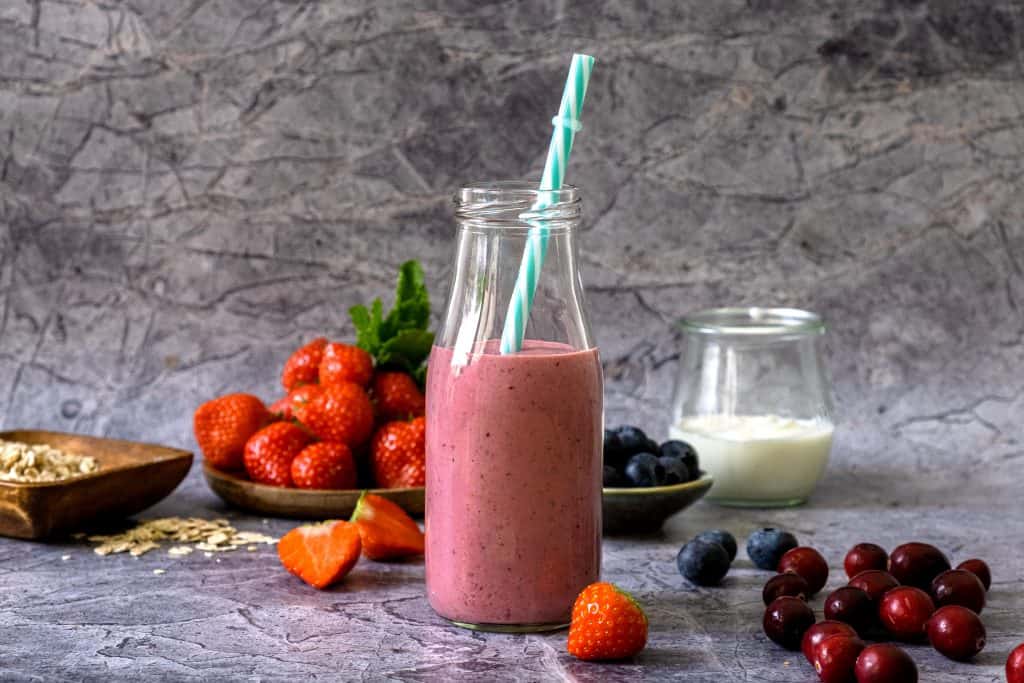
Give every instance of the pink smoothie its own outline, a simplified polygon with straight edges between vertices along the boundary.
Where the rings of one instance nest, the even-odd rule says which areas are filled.
[[[455,621],[479,624],[546,624],[567,623],[575,597],[584,586],[598,579],[600,567],[602,450],[602,376],[597,350],[577,351],[563,344],[527,340],[520,354],[499,356],[497,341],[491,341],[470,357],[457,357],[450,348],[434,347],[430,358],[427,388],[426,575],[429,604],[441,615]]]

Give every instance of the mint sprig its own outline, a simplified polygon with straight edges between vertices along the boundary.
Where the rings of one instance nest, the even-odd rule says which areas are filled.
[[[376,298],[369,307],[358,305],[350,308],[349,313],[356,331],[356,344],[375,358],[378,367],[402,370],[409,373],[422,385],[426,370],[424,363],[433,345],[434,334],[427,329],[430,315],[430,305],[428,292],[424,282],[423,270],[417,261],[411,259],[400,266],[394,306],[384,318],[382,301]]]

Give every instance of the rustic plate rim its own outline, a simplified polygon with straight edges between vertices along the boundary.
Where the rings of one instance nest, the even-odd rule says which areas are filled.
[[[636,495],[648,496],[653,495],[675,493],[692,489],[697,490],[713,484],[713,477],[709,474],[705,473],[697,479],[687,482],[676,484],[652,487],[606,487],[602,489],[603,494],[609,494],[613,496]]]
[[[79,433],[23,428],[0,431],[0,440],[12,440],[8,436],[20,432],[31,432],[42,435],[82,438],[147,447],[166,451],[144,461],[97,469],[95,472],[79,474],[59,480],[39,482],[22,482],[0,479],[0,487],[6,488],[36,489],[61,487],[112,475],[116,473],[137,469],[158,463],[186,459],[193,460],[195,454],[191,451],[167,445]]]
[[[426,487],[384,488],[318,489],[307,489],[295,487],[287,487],[273,486],[251,481],[213,467],[204,460],[202,464],[204,475],[254,488],[258,491],[277,492],[286,491],[297,496],[322,497],[326,494],[334,494],[350,496],[354,493],[366,492],[376,494],[384,492],[392,494],[424,492]]]

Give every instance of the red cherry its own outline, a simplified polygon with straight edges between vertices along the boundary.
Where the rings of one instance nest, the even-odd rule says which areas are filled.
[[[903,585],[916,587],[925,590],[929,589],[932,581],[937,575],[950,568],[950,563],[943,553],[937,548],[931,545],[923,543],[908,543],[895,548],[890,555],[890,565],[889,572]]]
[[[855,675],[854,671],[857,659],[865,647],[864,642],[855,637],[840,634],[830,636],[821,641],[815,648],[813,652],[813,664],[820,679],[823,683],[855,683]]]
[[[782,596],[773,601],[766,609],[763,620],[763,630],[772,641],[785,648],[791,650],[799,649],[803,635],[815,622],[814,613],[806,603],[798,598],[790,596]]]
[[[928,638],[933,647],[948,658],[959,661],[966,661],[978,654],[986,645],[986,630],[978,615],[966,608],[958,605],[948,605],[936,611],[928,622],[927,627]]]
[[[898,586],[898,581],[887,572],[879,570],[868,570],[859,573],[850,580],[848,585],[865,591],[873,601],[877,603],[886,592]]]
[[[983,560],[977,559],[970,559],[961,563],[957,568],[974,573],[982,583],[987,592],[991,586],[991,573],[989,567]]]
[[[764,585],[762,595],[765,605],[769,605],[777,598],[783,596],[792,596],[806,601],[810,593],[807,582],[799,575],[792,573],[777,574]]]
[[[910,586],[901,586],[891,590],[884,595],[879,606],[879,616],[883,625],[890,634],[899,640],[913,641],[921,639],[925,634],[927,622],[935,610],[934,603],[928,594],[921,590]]]
[[[1007,683],[1024,683],[1024,644],[1021,644],[1012,651],[1007,660],[1006,667],[1006,671]]]
[[[860,543],[852,548],[847,554],[844,560],[844,568],[848,577],[853,577],[862,572],[870,570],[879,570],[884,571],[888,570],[889,557],[885,550],[880,546],[870,543]]]
[[[829,573],[828,564],[822,555],[814,549],[809,547],[797,547],[786,552],[780,560],[776,571],[780,573],[792,572],[804,578],[810,589],[809,595],[815,594],[825,586]]]
[[[810,627],[805,633],[801,642],[801,649],[808,662],[813,664],[813,656],[814,648],[825,639],[834,635],[847,635],[845,636],[856,638],[858,634],[850,625],[842,622],[830,620],[826,620],[817,623]]]
[[[825,599],[824,608],[825,619],[839,621],[848,624],[856,630],[862,632],[871,626],[874,621],[876,614],[875,604],[864,590],[855,587],[845,586],[834,591]]]
[[[970,571],[964,570],[948,570],[935,578],[932,584],[932,595],[938,607],[949,605],[959,605],[969,609],[977,614],[981,613],[985,604],[985,589],[980,579]]]
[[[857,660],[855,667],[855,672],[857,683],[918,683],[918,671],[915,663],[906,651],[892,644],[876,644],[867,647],[863,650]]]

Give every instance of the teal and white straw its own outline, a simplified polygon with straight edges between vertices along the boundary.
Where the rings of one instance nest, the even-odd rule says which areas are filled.
[[[561,189],[575,134],[582,128],[579,119],[594,61],[593,57],[574,53],[571,63],[558,114],[552,121],[554,128],[539,189],[542,193],[532,210],[545,209],[551,202],[549,194],[544,190],[556,190]],[[546,254],[550,230],[542,223],[532,223],[505,321],[500,348],[502,355],[521,351],[526,326]]]

